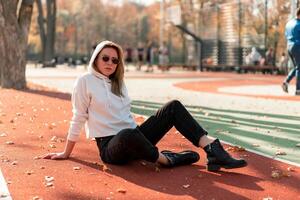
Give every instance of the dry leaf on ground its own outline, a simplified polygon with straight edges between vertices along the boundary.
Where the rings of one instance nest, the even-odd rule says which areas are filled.
[[[127,191],[125,190],[126,189],[120,188],[116,190],[118,191],[116,192],[125,194]]]
[[[7,137],[7,134],[6,133],[2,133],[0,136],[1,137]]]
[[[271,173],[271,177],[274,178],[278,178],[282,177],[282,172],[279,170],[273,170]]]
[[[19,164],[18,163],[17,161],[14,161],[10,164],[15,165]]]
[[[15,143],[12,141],[7,141],[6,144],[9,145],[13,145]]]
[[[29,170],[25,172],[27,175],[30,175],[34,173],[34,171],[33,170]]]
[[[279,151],[276,151],[275,155],[287,155],[287,153],[283,151],[277,150]]]
[[[263,198],[263,200],[273,200],[273,198],[271,197],[267,197]]]
[[[46,183],[49,183],[54,181],[54,177],[49,176],[45,176],[45,179]]]
[[[290,166],[290,167],[287,168],[288,171],[293,172],[295,171],[295,168]]]
[[[74,167],[73,166],[73,170],[78,170],[82,169],[78,166]]]
[[[245,151],[245,148],[244,148],[240,146],[232,146],[234,147],[229,147],[225,149],[228,151],[238,152]]]

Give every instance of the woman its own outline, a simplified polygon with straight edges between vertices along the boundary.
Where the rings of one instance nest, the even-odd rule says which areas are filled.
[[[102,41],[96,48],[91,58],[89,65],[89,72],[78,78],[76,82],[72,96],[73,114],[64,151],[60,153],[50,153],[44,157],[47,159],[67,159],[70,155],[81,131],[82,126],[86,123],[86,134],[89,139],[95,137],[102,161],[111,164],[124,164],[132,160],[141,159],[151,162],[156,162],[164,166],[171,167],[190,164],[198,161],[199,157],[198,153],[191,151],[185,151],[177,153],[169,151],[163,151],[159,152],[157,147],[155,146],[166,133],[174,126],[183,135],[196,146],[201,147],[206,151],[208,160],[207,167],[209,171],[216,171],[222,168],[235,168],[242,167],[247,165],[246,161],[232,158],[222,147],[218,139],[213,141],[206,136],[207,132],[197,123],[186,109],[180,102],[175,100],[167,103],[156,114],[152,116],[139,126],[137,126],[130,112],[130,101],[123,81],[124,73],[123,53],[120,46],[110,41]]]

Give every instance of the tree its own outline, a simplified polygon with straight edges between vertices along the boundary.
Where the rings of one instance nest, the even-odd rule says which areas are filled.
[[[26,54],[28,35],[29,30],[30,26],[33,7],[33,0],[10,0],[8,1],[0,1],[0,67],[0,83],[1,87],[6,88],[10,88],[21,89],[26,87],[25,69],[26,67]]]
[[[40,29],[40,35],[42,46],[42,55],[43,67],[48,66],[53,64],[52,59],[54,58],[55,50],[55,38],[56,18],[56,0],[47,0],[46,2],[47,14],[47,18],[44,17],[43,8],[41,0],[36,0],[38,7],[39,14],[38,18],[38,22]]]

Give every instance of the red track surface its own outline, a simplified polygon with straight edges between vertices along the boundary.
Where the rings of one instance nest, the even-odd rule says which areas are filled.
[[[209,81],[209,84],[203,84],[203,82],[188,82],[175,84],[176,87],[183,88],[183,89],[196,91],[209,92],[227,94],[242,96],[257,97],[271,99],[280,99],[285,100],[300,101],[300,96],[284,96],[266,95],[240,94],[224,92],[220,92],[219,93],[218,88],[224,87],[237,86],[244,86],[253,85],[251,86],[260,85],[272,85],[276,84],[280,85],[281,83],[280,81],[272,80],[248,80],[240,79],[234,80],[235,79],[231,80],[213,81]]]
[[[230,152],[234,155],[245,157],[250,165],[246,168],[231,170],[225,170],[219,173],[212,173],[205,170],[205,156],[202,150],[196,149],[172,129],[168,135],[159,143],[160,149],[171,149],[177,151],[184,149],[191,149],[199,151],[202,157],[199,162],[191,166],[187,166],[170,169],[165,169],[150,163],[134,162],[125,166],[104,165],[99,159],[95,142],[86,140],[83,133],[80,142],[76,145],[71,159],[62,161],[54,161],[34,158],[50,152],[63,150],[64,142],[50,142],[53,136],[63,139],[65,138],[71,116],[71,105],[69,95],[50,91],[34,89],[23,91],[0,89],[0,134],[7,133],[7,137],[0,137],[0,158],[1,168],[6,180],[10,183],[8,187],[14,200],[31,199],[36,196],[45,199],[154,199],[237,199],[262,199],[268,197],[275,199],[300,199],[299,187],[300,183],[300,168],[293,167],[295,171],[291,172],[287,170],[290,165],[247,152]],[[271,178],[271,172],[277,169],[289,176],[283,176],[279,178]],[[45,187],[45,176],[54,176],[53,187]],[[6,144],[7,141],[14,141],[13,145]],[[56,148],[51,148],[49,144],[54,144]],[[80,167],[80,170],[74,170],[73,167]],[[13,165],[13,161],[17,161],[17,165]],[[136,118],[139,122],[144,119]]]

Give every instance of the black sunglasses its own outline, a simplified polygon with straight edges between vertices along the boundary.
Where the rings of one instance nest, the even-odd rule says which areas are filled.
[[[115,64],[119,64],[119,59],[114,57],[110,58],[109,56],[104,55],[103,57],[102,55],[102,59],[104,62],[108,62],[111,58],[112,63]]]

